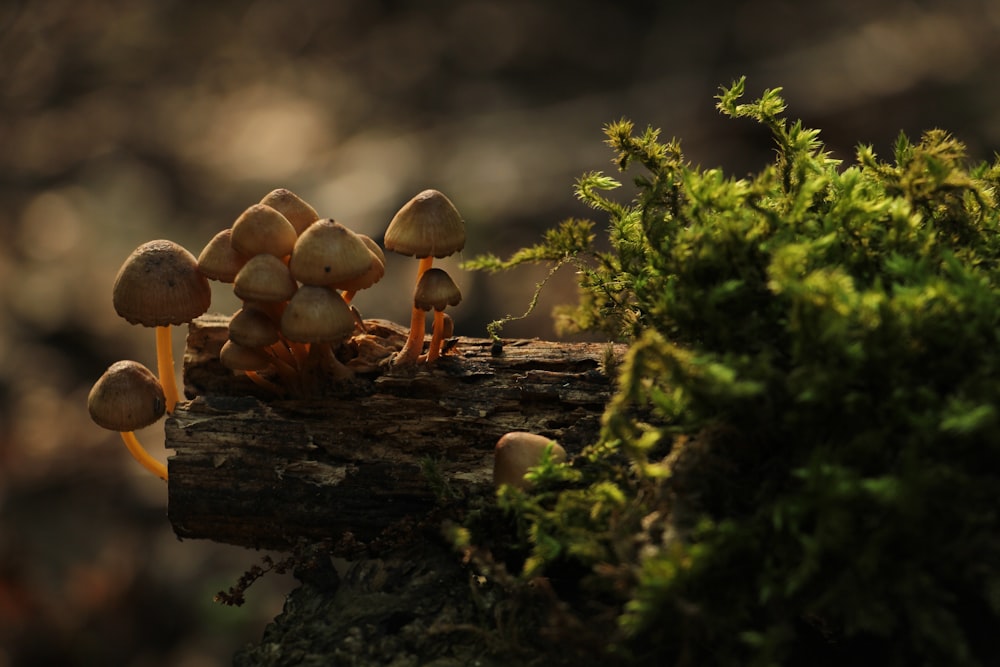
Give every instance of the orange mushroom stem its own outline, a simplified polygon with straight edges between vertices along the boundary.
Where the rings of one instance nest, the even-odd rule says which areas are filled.
[[[422,351],[426,328],[426,311],[414,305],[411,314],[410,328],[408,337],[403,347],[395,359],[394,365],[403,365],[416,363]],[[417,285],[425,272],[432,268],[434,257],[430,256],[420,259],[416,279]]]
[[[164,393],[167,414],[172,414],[179,399],[179,393],[176,381],[172,342],[172,335],[170,326],[156,326],[156,335],[157,365],[158,374]]]
[[[142,447],[133,431],[122,431],[120,435],[127,449],[137,462],[150,472],[165,481],[169,480],[166,466],[162,463],[154,458]]]
[[[404,365],[416,363],[422,351],[424,338],[426,330],[426,312],[420,308],[413,307],[408,337],[394,361],[394,365]]]
[[[432,336],[426,358],[426,362],[431,362],[437,359],[440,355],[444,340],[445,321],[444,320],[444,312],[439,310],[435,310],[433,323]]]

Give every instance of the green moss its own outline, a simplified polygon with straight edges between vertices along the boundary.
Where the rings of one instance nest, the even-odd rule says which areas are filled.
[[[1000,624],[1000,381],[1000,220],[996,200],[1000,164],[970,164],[960,141],[937,129],[915,142],[901,135],[888,162],[863,145],[848,166],[827,154],[817,132],[787,119],[778,88],[746,104],[742,79],[719,92],[717,108],[725,115],[759,122],[772,131],[777,159],[752,177],[739,179],[688,164],[676,139],[663,143],[654,129],[639,132],[625,119],[605,128],[617,168],[634,176],[635,196],[626,204],[610,197],[621,183],[601,173],[586,173],[576,185],[577,196],[607,218],[608,252],[596,249],[593,222],[569,220],[505,262],[492,256],[471,262],[468,268],[509,269],[526,262],[573,263],[580,273],[580,302],[556,314],[566,329],[600,330],[632,344],[618,371],[618,389],[606,412],[602,437],[573,463],[546,466],[532,493],[504,491],[499,498],[528,542],[525,573],[533,576],[575,566],[574,586],[601,596],[617,618],[608,651],[638,663],[656,660],[670,664],[842,664],[849,663],[982,665],[990,662],[993,628]]]

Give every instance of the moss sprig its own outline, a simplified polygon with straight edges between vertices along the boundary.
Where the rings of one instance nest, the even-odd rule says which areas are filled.
[[[554,576],[574,563],[578,585],[619,606],[609,652],[632,664],[802,664],[818,655],[895,664],[985,665],[991,658],[991,629],[1000,621],[1000,516],[994,507],[1000,476],[1000,220],[996,201],[1000,163],[972,163],[962,142],[944,130],[929,130],[915,142],[900,134],[886,162],[869,146],[859,146],[850,165],[831,156],[816,131],[788,118],[780,87],[746,102],[744,78],[719,91],[716,107],[723,115],[764,125],[777,145],[774,161],[745,179],[688,163],[677,140],[661,141],[659,131],[619,120],[604,128],[615,168],[631,175],[634,193],[630,201],[614,199],[625,180],[590,171],[576,183],[575,194],[605,218],[608,251],[598,251],[594,224],[571,220],[507,261],[492,259],[478,268],[508,269],[527,262],[572,262],[579,271],[580,300],[557,314],[567,328],[606,332],[630,343],[597,441],[575,460],[543,473],[532,491],[505,492],[500,499],[529,546],[525,574]]]

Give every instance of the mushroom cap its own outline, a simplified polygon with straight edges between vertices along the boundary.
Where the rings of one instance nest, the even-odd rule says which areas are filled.
[[[233,290],[237,297],[247,301],[258,301],[263,302],[284,301],[288,299],[295,293],[297,285],[290,275],[287,267],[281,259],[269,254],[259,254],[250,258],[237,275],[233,284]]]
[[[494,455],[494,483],[497,487],[506,484],[525,489],[531,484],[523,478],[530,468],[538,465],[547,446],[552,443],[551,459],[556,462],[566,461],[566,450],[550,438],[527,432],[510,432],[501,437],[495,446]]]
[[[355,326],[355,321],[350,309],[339,294],[329,287],[303,285],[290,300],[281,318],[280,330],[289,340],[305,343],[337,343],[351,335]]]
[[[265,253],[281,258],[290,254],[297,238],[296,230],[281,213],[270,206],[263,204],[254,204],[247,208],[232,225],[231,246],[238,252],[247,257]]]
[[[301,234],[314,222],[320,218],[314,208],[288,189],[278,188],[265,195],[260,202],[273,208],[281,213],[293,227],[297,234]]]
[[[295,244],[289,263],[289,269],[293,278],[306,285],[329,286],[355,279],[369,271],[372,261],[372,253],[358,235],[343,225],[331,219],[315,221],[301,235]]]
[[[385,263],[385,255],[381,248],[370,236],[358,232],[357,235],[368,248],[379,260],[384,265]]]
[[[260,348],[268,346],[278,341],[280,333],[278,327],[268,314],[258,307],[251,305],[246,305],[234,314],[229,323],[228,330],[228,336],[230,340],[243,346],[254,348]]]
[[[385,233],[384,242],[386,249],[405,255],[423,258],[431,256],[439,258],[446,257],[463,249],[465,242],[465,225],[458,211],[450,200],[442,193],[432,188],[419,193],[409,200],[393,217]]]
[[[335,287],[346,292],[355,292],[359,290],[366,289],[370,287],[381,280],[385,273],[384,264],[373,255],[371,264],[368,271],[354,279],[337,283]]]
[[[359,290],[366,289],[370,287],[381,280],[385,273],[385,256],[378,244],[368,236],[363,234],[358,233],[357,235],[364,243],[368,248],[372,255],[373,259],[368,271],[354,279],[336,284],[335,287],[346,292],[355,292]]]
[[[166,402],[162,387],[154,374],[147,367],[136,361],[125,360],[116,362],[109,367],[93,386],[88,396],[88,410],[93,421],[101,427],[118,432],[124,432],[136,430],[154,423],[165,414]]]
[[[458,287],[451,278],[449,274],[440,268],[434,267],[424,272],[417,284],[414,294],[414,306],[426,311],[432,308],[439,311],[443,310],[448,306],[456,306],[461,302],[462,296]]]
[[[235,371],[257,371],[267,369],[271,364],[271,356],[262,348],[242,345],[232,340],[227,340],[223,345],[219,354],[220,361],[225,367]]]
[[[201,252],[197,260],[198,267],[202,274],[211,280],[227,283],[232,283],[236,275],[248,259],[235,250],[231,244],[232,228],[226,228],[215,235],[206,245]]]
[[[180,245],[170,240],[154,240],[141,245],[125,260],[115,279],[113,290],[113,302],[116,312],[130,323],[151,327],[185,324],[203,314],[211,304],[211,288],[206,277],[199,272],[196,258]]]

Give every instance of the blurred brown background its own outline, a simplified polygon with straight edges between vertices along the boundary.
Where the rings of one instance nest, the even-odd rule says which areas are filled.
[[[220,545],[176,541],[165,518],[166,486],[131,463],[116,436],[91,425],[84,404],[89,387],[109,363],[125,357],[153,365],[153,332],[125,324],[111,308],[110,289],[117,267],[134,247],[153,238],[171,238],[197,253],[212,235],[273,187],[290,187],[326,215],[379,239],[391,215],[415,192],[430,186],[448,193],[468,221],[467,258],[487,250],[506,255],[564,217],[589,215],[572,196],[573,180],[586,170],[612,170],[600,128],[622,116],[680,138],[691,161],[743,175],[771,159],[770,139],[755,126],[721,119],[713,108],[717,88],[746,73],[749,95],[783,85],[792,116],[820,129],[836,156],[851,159],[855,145],[865,141],[887,156],[900,129],[913,136],[936,125],[953,131],[978,159],[992,159],[1000,141],[1000,1],[760,0],[756,2],[458,1],[219,2],[54,0],[0,4],[0,359],[0,665],[222,665],[278,611],[291,579],[271,575],[249,591],[249,604],[238,610],[213,604],[212,593],[228,586],[261,555]],[[452,271],[466,298],[454,312],[459,334],[481,336],[488,320],[524,309],[541,272],[525,269],[504,278]],[[364,314],[405,322],[414,264],[391,256],[386,279],[356,301]],[[550,306],[573,297],[572,275],[558,278],[535,315],[504,330],[508,335],[551,336]],[[162,459],[162,424],[140,435]],[[232,311],[231,296],[219,289],[215,308]]]

